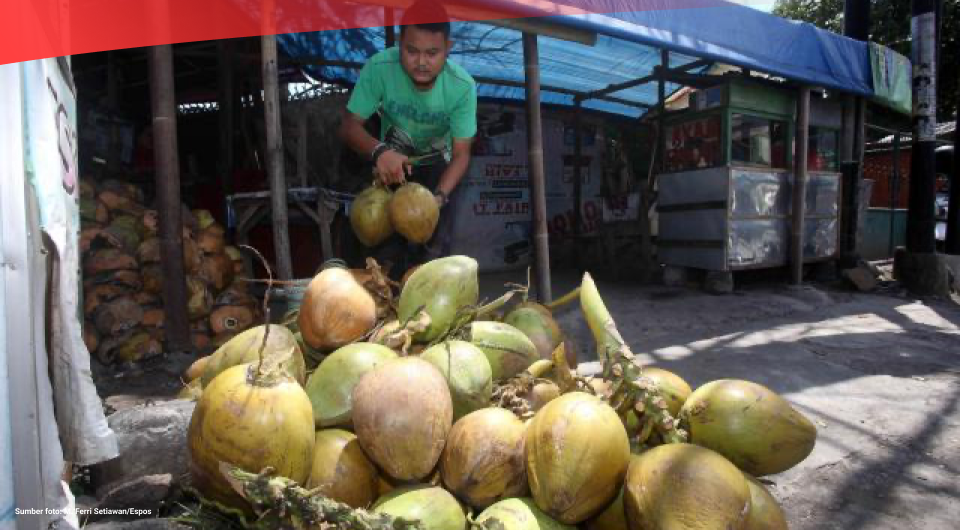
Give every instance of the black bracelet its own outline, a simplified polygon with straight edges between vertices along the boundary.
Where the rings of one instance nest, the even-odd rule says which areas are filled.
[[[391,149],[391,147],[385,143],[381,143],[376,146],[371,155],[371,159],[374,165],[376,165],[379,157],[386,151]]]

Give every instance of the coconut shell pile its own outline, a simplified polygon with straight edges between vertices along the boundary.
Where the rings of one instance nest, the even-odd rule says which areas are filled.
[[[146,208],[141,190],[132,184],[118,181],[91,182],[81,182],[81,224],[80,247],[83,281],[84,342],[103,364],[135,362],[160,354],[165,340],[164,329],[163,286],[157,211]],[[203,350],[225,342],[231,337],[255,324],[260,314],[256,300],[247,293],[247,284],[236,279],[247,275],[242,257],[236,248],[226,245],[224,228],[215,222],[208,210],[184,211],[183,248],[187,280],[188,306],[194,347]]]
[[[188,433],[192,478],[197,493],[222,511],[271,528],[553,530],[578,528],[592,530],[779,530],[787,528],[783,511],[758,477],[783,472],[808,457],[818,436],[814,425],[774,391],[746,380],[720,379],[694,389],[679,375],[660,368],[638,366],[588,273],[580,288],[558,302],[579,301],[603,366],[602,376],[579,377],[568,357],[573,348],[551,316],[555,308],[529,301],[522,286],[485,305],[478,298],[476,260],[456,255],[422,264],[400,286],[385,279],[374,262],[367,271],[325,268],[311,281],[298,314],[281,325],[258,326],[230,340],[188,372],[198,402]]]

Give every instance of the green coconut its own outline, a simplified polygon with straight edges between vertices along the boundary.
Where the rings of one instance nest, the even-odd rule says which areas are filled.
[[[393,195],[386,187],[376,185],[368,188],[359,194],[351,205],[350,216],[350,223],[359,240],[368,247],[373,247],[385,241],[394,231],[389,215],[389,204]]]
[[[539,358],[537,347],[522,331],[506,323],[487,321],[477,321],[470,324],[468,331],[467,340],[478,348],[486,355],[491,367],[493,380],[499,380],[511,378],[523,371]]]
[[[566,524],[577,524],[599,513],[615,498],[622,484],[630,460],[630,446],[627,434],[617,413],[598,397],[581,392],[571,392],[549,402],[534,417],[527,430],[526,447],[528,478],[531,491],[538,506],[551,516]]]
[[[625,480],[624,505],[629,530],[719,530],[742,529],[750,504],[750,492],[741,472],[732,464],[716,452],[691,444],[666,444],[651,449],[638,456],[631,464]]]
[[[315,421],[318,427],[345,426],[351,424],[352,404],[352,396],[354,388],[363,375],[381,363],[398,357],[396,352],[384,346],[371,343],[362,342],[352,344],[339,348],[323,360],[307,381],[305,389],[312,403]]]
[[[419,485],[394,489],[379,499],[373,506],[373,511],[420,522],[422,530],[465,530],[467,523],[466,517],[462,508],[454,496],[442,488]]]
[[[431,322],[426,330],[413,336],[415,341],[422,342],[431,342],[449,329],[466,309],[478,303],[478,265],[475,259],[465,256],[450,256],[433,260],[419,267],[410,277],[403,287],[398,306],[398,318],[400,322],[406,322],[415,317],[421,309],[430,316]]]
[[[384,362],[362,376],[354,389],[352,418],[354,430],[366,454],[388,475],[400,481],[419,481],[430,475],[439,460],[452,424],[452,402],[446,380],[436,367],[424,360],[416,357],[405,357]]]
[[[789,530],[786,518],[780,506],[764,485],[754,478],[748,475],[744,475],[750,491],[750,509],[743,530]]]
[[[503,318],[503,322],[516,328],[526,335],[535,346],[541,359],[551,359],[552,353],[560,344],[563,340],[563,335],[551,312],[542,305],[532,302],[524,302],[513,309]]]
[[[354,434],[340,429],[317,430],[311,473],[306,485],[310,489],[317,488],[324,495],[334,500],[345,503],[354,508],[366,508],[378,497],[379,481],[378,472],[363,452]]]
[[[261,325],[246,330],[233,337],[221,346],[211,355],[201,378],[201,383],[204,388],[218,375],[226,369],[236,365],[255,362],[259,362],[259,351],[263,342],[265,327]],[[297,341],[291,332],[285,327],[271,324],[266,346],[264,350],[264,358],[276,355],[289,355],[290,359],[283,364],[283,370],[300,384],[305,380],[306,374],[305,363]]]
[[[453,403],[453,417],[454,421],[472,412],[488,406],[492,395],[492,374],[489,361],[480,349],[468,342],[453,340],[434,345],[423,352],[420,357],[435,366],[446,379]]]
[[[575,530],[574,526],[563,524],[555,520],[538,508],[533,499],[529,498],[512,498],[498,502],[484,510],[475,520],[481,530]]]
[[[524,447],[525,427],[522,421],[509,410],[498,408],[486,408],[468,414],[453,425],[440,461],[441,475],[444,485],[452,492],[470,505],[481,509],[504,499],[528,494]]]
[[[668,410],[672,416],[676,417],[679,413],[684,403],[693,391],[688,383],[675,373],[656,367],[651,366],[649,367],[644,367],[641,375],[650,379],[655,383],[666,401],[668,406]]]
[[[777,394],[762,385],[742,380],[718,380],[703,385],[690,395],[680,412],[680,417],[689,427],[691,442],[717,451],[747,473],[757,476],[779,473],[793,467],[807,457],[814,448],[817,435],[816,427],[803,415]]]

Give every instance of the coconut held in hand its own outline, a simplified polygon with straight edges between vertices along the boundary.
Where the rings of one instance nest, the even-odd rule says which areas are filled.
[[[439,208],[433,193],[419,183],[409,182],[399,188],[394,194],[389,203],[389,217],[393,228],[411,242],[423,244],[430,240],[436,228],[439,218]]]
[[[385,241],[394,231],[393,226],[390,221],[389,206],[393,194],[386,188],[380,185],[374,185],[361,192],[352,203],[350,211],[350,224],[358,238],[365,246],[373,247]]]

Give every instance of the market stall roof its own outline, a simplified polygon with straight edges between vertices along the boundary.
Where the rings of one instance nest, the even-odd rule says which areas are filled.
[[[668,0],[589,0],[590,10],[606,14],[553,15],[545,18],[558,25],[595,32],[598,36],[593,46],[546,37],[540,39],[540,63],[543,103],[573,105],[575,94],[586,93],[651,75],[660,63],[660,49],[671,50],[670,68],[689,65],[702,58],[743,67],[811,85],[865,95],[873,95],[868,45],[803,23],[794,22],[747,7],[718,1],[701,2],[699,7],[671,8]],[[453,25],[454,48],[451,57],[478,79],[479,97],[523,100],[523,57],[520,31],[476,22],[458,22]],[[384,46],[384,30],[380,27],[282,35],[278,40],[284,52],[293,59],[302,59],[308,74],[321,80],[354,83],[358,66]],[[635,117],[657,103],[657,83],[647,83],[608,94],[614,100],[584,99],[583,107]],[[523,4],[518,0],[483,0],[492,4]],[[668,83],[667,94],[680,87]],[[326,65],[315,59],[322,57]]]

